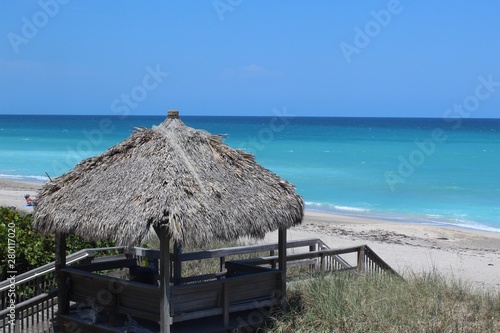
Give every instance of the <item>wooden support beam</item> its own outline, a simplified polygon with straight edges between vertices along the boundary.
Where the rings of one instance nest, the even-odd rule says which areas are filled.
[[[314,252],[317,251],[318,244],[316,243],[309,245],[309,250],[310,252]],[[309,267],[309,268],[312,273],[315,269],[315,264],[311,264]],[[323,263],[322,258],[321,260],[321,266]]]
[[[360,274],[365,272],[365,248],[364,246],[360,246],[358,251],[357,266],[357,272]]]
[[[181,262],[180,257],[182,254],[182,246],[179,242],[175,242],[174,245],[174,256],[175,258],[173,271],[174,279],[174,285],[179,285],[181,284],[182,272],[182,260]]]
[[[221,256],[219,262],[220,260],[220,267],[219,272],[223,272],[225,267],[225,256]]]
[[[227,328],[229,325],[229,288],[227,283],[223,283],[223,291],[222,289],[223,297],[223,318],[224,328]]]
[[[171,318],[170,313],[170,237],[165,225],[155,229],[160,241],[160,290],[161,294],[160,309],[160,333],[170,333]]]
[[[64,273],[62,271],[66,266],[66,235],[62,233],[57,233],[55,240],[55,270],[56,280],[59,288],[58,295],[58,314],[67,314],[69,311],[69,301],[67,297],[66,288],[66,281]]]
[[[273,261],[271,265],[272,270],[273,269],[276,269],[276,262]],[[275,250],[271,250],[270,252],[270,256],[275,256]]]
[[[280,304],[283,312],[287,311],[286,310],[286,287],[287,265],[286,261],[287,259],[287,255],[286,251],[287,247],[287,231],[286,227],[280,227],[278,235],[278,256],[279,256],[278,260],[279,268],[281,272],[280,293]]]

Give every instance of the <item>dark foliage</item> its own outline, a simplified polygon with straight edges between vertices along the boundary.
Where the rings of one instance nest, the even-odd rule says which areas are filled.
[[[33,219],[32,214],[24,214],[8,208],[0,207],[0,281],[5,279],[8,265],[10,259],[15,261],[15,271],[20,274],[55,260],[54,259],[55,239],[54,235],[43,235],[32,227]],[[92,242],[86,241],[79,237],[69,235],[67,238],[67,244],[68,254],[72,253],[85,248],[111,247],[115,244],[110,241],[104,241]],[[9,240],[10,242],[11,254],[9,259]],[[15,243],[15,252],[12,251],[12,247]]]

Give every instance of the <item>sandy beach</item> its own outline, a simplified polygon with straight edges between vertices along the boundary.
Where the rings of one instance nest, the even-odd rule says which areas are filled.
[[[354,217],[310,212],[306,212],[305,219],[301,225],[290,229],[288,233],[288,239],[321,238],[330,248],[335,248],[366,244],[370,247],[390,265],[397,271],[404,276],[414,273],[430,272],[435,269],[446,277],[470,282],[472,286],[500,291],[500,233],[485,232],[447,227],[407,223],[391,222]],[[34,208],[26,206],[24,194],[35,195],[43,184],[15,181],[0,179],[0,206],[11,207],[28,212],[32,212]],[[265,241],[274,243],[277,239],[277,233],[273,232],[267,235]]]
[[[26,201],[24,197],[25,194],[29,194],[31,196],[35,196],[41,187],[42,187],[43,183],[26,182],[9,180],[4,179],[0,179],[0,206],[7,207],[14,207],[18,210],[29,212],[33,212],[33,207],[27,206]]]
[[[399,273],[406,277],[414,273],[419,274],[436,270],[447,278],[469,282],[472,287],[476,288],[500,291],[500,233],[495,233],[464,229],[418,224],[391,222],[354,217],[308,212],[307,211],[302,225],[289,229],[287,236],[289,240],[309,238],[320,238],[331,248],[347,247],[366,244]],[[277,231],[266,236],[266,241],[277,241]]]

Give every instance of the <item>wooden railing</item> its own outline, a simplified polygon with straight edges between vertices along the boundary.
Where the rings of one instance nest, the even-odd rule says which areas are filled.
[[[271,269],[270,270],[239,276],[235,276],[215,281],[175,286],[172,289],[171,311],[174,323],[193,319],[209,317],[216,315],[223,315],[224,327],[228,326],[230,313],[277,305],[277,295],[279,288],[279,283],[281,276],[279,271]]]
[[[325,249],[295,254],[291,254],[287,255],[287,267],[302,266],[308,267],[310,273],[328,273],[340,271],[352,272],[357,274],[376,273],[389,273],[399,276],[399,274],[395,271],[384,261],[367,245],[337,249]],[[276,267],[278,260],[277,256],[266,257],[238,260],[237,262],[245,263],[250,265],[254,265]],[[347,254],[355,254],[355,257],[349,262],[339,256]]]
[[[277,270],[260,268],[258,272],[246,275],[237,275],[214,281],[173,286],[171,290],[170,310],[173,323],[220,315],[224,318],[224,323],[226,327],[231,313],[249,310],[264,306],[268,307],[276,305],[276,296],[281,275]],[[160,294],[159,287],[131,281],[124,280],[71,268],[66,268],[62,270],[68,282],[67,289],[69,300],[80,304],[81,308],[95,305],[93,313],[93,322],[99,327],[109,325],[119,330],[126,327],[127,319],[123,316],[127,315],[156,322],[160,321]],[[76,328],[86,324],[79,311],[62,315],[63,322]],[[107,312],[107,322],[96,312]]]
[[[52,262],[25,273],[17,275],[0,283],[0,317],[0,328],[5,333],[24,331],[37,332],[47,332],[50,325],[50,321],[55,317],[57,301],[57,287],[54,274],[55,270],[55,263]],[[114,250],[123,250],[122,247],[107,248],[85,249],[66,256],[68,265],[91,261],[94,258],[96,251],[107,252]]]
[[[402,277],[374,252],[371,248],[364,244],[364,254],[360,252],[358,256],[358,266],[363,265],[362,270],[359,271],[370,273],[389,273],[402,278]]]
[[[183,253],[181,249],[174,249],[174,253],[171,256],[172,265],[171,274],[171,282],[177,285],[187,283],[193,283],[205,281],[217,280],[225,275],[225,262],[232,257],[247,255],[260,256],[264,253],[268,253],[269,256],[277,256],[278,247],[278,243],[273,243],[223,248],[217,249]],[[182,276],[182,264],[192,261],[201,260],[206,259],[215,259],[219,260],[218,271],[200,275]],[[160,254],[158,250],[153,250],[145,248],[135,247],[130,250],[129,254],[137,259],[138,263],[145,265],[158,270]],[[329,248],[321,239],[311,238],[312,239],[294,240],[287,242],[287,250],[293,251],[300,248],[306,248],[305,251],[315,251],[327,249]],[[337,261],[345,265],[347,264],[341,258],[337,258]],[[277,268],[277,261],[276,261],[271,268]]]
[[[235,257],[242,256],[251,256],[260,258],[263,254],[268,253],[269,257],[276,258],[269,266],[271,268],[278,268],[278,242],[266,244],[253,245],[225,248],[187,253],[177,252],[172,257],[174,269],[172,271],[172,282],[177,285],[181,284],[218,279],[225,274],[225,263]],[[219,262],[219,268],[218,272],[200,275],[196,275],[184,277],[182,273],[182,263],[204,259],[217,259]],[[309,239],[287,241],[287,252],[302,251],[319,251],[329,248],[322,240],[315,238]],[[339,262],[346,263],[341,258],[337,258]]]
[[[272,269],[279,268],[277,255],[278,243],[259,245],[253,245],[185,253],[177,249],[171,257],[172,272],[171,281],[175,286],[182,286],[200,282],[215,281],[227,276],[234,264],[241,264],[252,270],[249,266],[266,267]],[[288,241],[287,246],[287,267],[298,267],[311,274],[317,274],[342,271],[350,272],[354,274],[371,273],[389,273],[398,274],[366,245],[340,249],[331,249],[319,239],[304,239],[306,240]],[[17,327],[27,331],[40,332],[49,331],[44,328],[54,319],[57,311],[57,302],[56,298],[57,290],[54,277],[54,263],[50,263],[29,272],[16,276],[14,285],[15,295],[15,308],[14,312]],[[68,266],[76,263],[85,264],[90,272],[97,267],[109,267],[93,260],[96,251],[103,251],[118,250],[127,261],[135,259],[138,265],[144,264],[158,268],[159,251],[141,248],[126,249],[122,247],[99,249],[85,249],[68,256],[67,260]],[[11,318],[12,309],[8,307],[12,298],[10,294],[13,289],[10,282],[7,280],[0,283],[0,309],[0,328],[5,332],[15,332],[9,322]],[[182,277],[182,263],[203,259],[216,259],[219,263],[217,271],[200,275]],[[248,259],[233,259],[243,255],[252,257]]]

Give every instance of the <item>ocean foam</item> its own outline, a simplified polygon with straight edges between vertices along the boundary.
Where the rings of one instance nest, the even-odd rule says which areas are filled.
[[[309,208],[313,209],[329,211],[331,212],[334,211],[359,212],[368,212],[371,210],[367,208],[356,207],[350,206],[345,206],[328,203],[323,203],[311,202],[307,201],[305,202],[306,206],[310,206]]]
[[[343,211],[360,212],[367,212],[371,210],[369,209],[357,207],[343,206],[334,205],[334,209]]]
[[[390,212],[384,212],[380,211],[376,212],[370,209],[357,207],[334,205],[334,204],[310,202],[306,201],[306,210],[309,211],[319,212],[329,214],[336,214],[354,217],[359,217],[392,222],[409,223],[425,225],[445,226],[473,230],[500,233],[500,228],[493,227],[470,220],[466,219],[467,214],[456,214],[454,219],[449,219],[442,215],[436,214],[427,214],[419,215],[414,213],[410,214]]]
[[[32,175],[14,175],[0,174],[0,178],[4,179],[13,180],[23,181],[32,182],[45,182],[50,181],[48,177]]]

